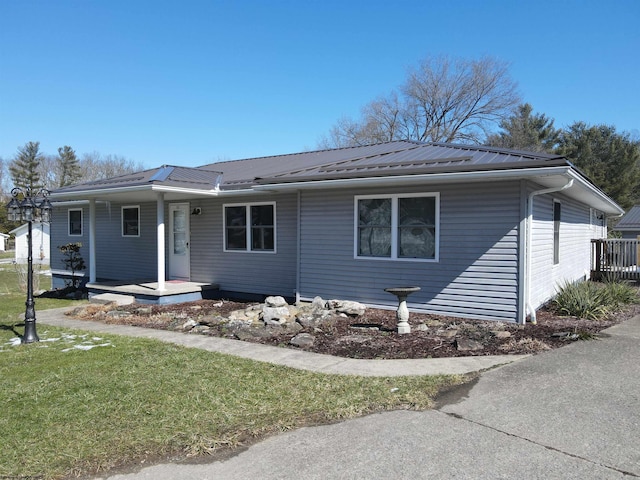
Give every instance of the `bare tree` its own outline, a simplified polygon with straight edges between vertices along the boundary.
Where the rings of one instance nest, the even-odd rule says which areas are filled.
[[[144,165],[136,162],[123,156],[110,154],[103,156],[99,153],[95,152],[83,154],[80,161],[81,178],[81,182],[86,182],[103,179],[139,171],[144,170]]]
[[[342,118],[319,143],[323,148],[361,145],[401,139],[421,141],[479,143],[487,136],[493,126],[510,115],[520,100],[515,83],[510,77],[507,64],[492,57],[484,57],[476,60],[454,59],[444,56],[426,58],[415,68],[409,70],[407,79],[398,92],[392,91],[389,96],[376,99],[365,106],[358,121]]]

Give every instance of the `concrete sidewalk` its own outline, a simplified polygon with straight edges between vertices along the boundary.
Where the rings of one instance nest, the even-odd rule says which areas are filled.
[[[222,338],[129,326],[107,324],[99,322],[72,319],[63,314],[66,309],[53,309],[36,312],[38,323],[89,331],[155,339],[188,347],[228,354],[244,358],[322,373],[369,376],[394,376],[450,374],[463,374],[487,369],[519,360],[527,355],[509,355],[464,357],[409,360],[375,360],[349,359],[285,348],[258,344]]]

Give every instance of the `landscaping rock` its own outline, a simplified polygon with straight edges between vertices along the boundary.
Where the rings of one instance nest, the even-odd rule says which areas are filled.
[[[443,330],[438,332],[438,335],[445,338],[452,338],[456,337],[457,334],[458,336],[459,330],[457,329],[446,329],[448,330]]]
[[[288,306],[270,307],[265,305],[262,310],[262,319],[265,324],[279,324],[286,323],[290,318],[290,312]]]
[[[482,343],[477,341],[466,338],[460,338],[455,340],[457,350],[466,352],[471,351],[479,351],[485,349]]]
[[[314,336],[308,333],[300,333],[291,339],[289,343],[297,347],[302,348],[307,348],[313,346],[315,340]]]
[[[296,317],[297,322],[302,326],[306,328],[313,328],[321,325],[328,315],[328,311],[325,311],[321,313],[304,312],[300,312]]]
[[[188,320],[182,324],[181,329],[185,331],[191,330],[192,329],[198,325],[198,322],[192,319],[190,319]]]
[[[327,302],[319,296],[316,296],[313,300],[311,304],[311,310],[314,312],[319,312],[324,311],[327,307]]]
[[[288,305],[284,298],[281,296],[270,296],[266,298],[264,303],[268,307],[278,308],[279,307],[285,307]]]
[[[500,330],[498,331],[491,331],[491,332],[496,338],[501,339],[509,338],[512,336],[510,332],[505,330]]]
[[[334,310],[339,313],[343,313],[349,316],[357,316],[365,314],[366,309],[365,305],[358,302],[353,301],[341,300],[328,300],[327,305],[330,309]]]

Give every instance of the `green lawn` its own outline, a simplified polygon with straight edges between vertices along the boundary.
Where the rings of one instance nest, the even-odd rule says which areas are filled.
[[[463,382],[463,376],[374,378],[317,374],[149,340],[94,334],[37,325],[41,342],[28,345],[15,344],[16,332],[21,333],[25,297],[16,291],[16,274],[6,269],[0,272],[0,403],[2,410],[0,417],[0,477],[40,476],[54,478],[105,471],[116,466],[165,455],[204,455],[222,447],[237,446],[265,435],[301,426],[345,419],[377,411],[402,408],[424,409],[431,407],[433,398],[440,389]],[[53,308],[70,302],[36,299],[36,309]]]

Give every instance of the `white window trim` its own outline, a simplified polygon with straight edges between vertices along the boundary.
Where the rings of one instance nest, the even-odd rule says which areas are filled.
[[[68,236],[79,237],[83,236],[83,220],[84,222],[83,213],[83,209],[81,208],[71,208],[73,209],[68,209],[68,216],[67,220],[68,220],[67,224],[68,228]],[[73,212],[78,211],[80,211],[80,232],[79,234],[75,233],[71,233],[71,214],[72,210]]]
[[[439,263],[440,218],[440,192],[429,192],[427,193],[395,194],[382,194],[360,195],[354,196],[354,259],[361,260],[390,261],[409,262]],[[434,258],[406,258],[397,256],[398,236],[398,198],[414,198],[416,197],[433,197],[435,200],[435,247]],[[387,257],[382,257],[362,256],[358,255],[358,226],[359,221],[358,202],[362,199],[391,199],[392,204],[391,207],[392,216],[391,229],[391,256]]]
[[[127,238],[136,238],[140,237],[141,227],[140,219],[141,213],[139,205],[125,205],[121,207],[121,217],[120,221],[121,231],[121,236]],[[138,231],[137,235],[125,234],[124,229],[124,209],[133,209],[133,208],[137,209],[137,215]]]
[[[249,203],[235,203],[223,204],[222,208],[223,226],[222,238],[223,244],[223,251],[231,253],[242,253],[265,254],[273,254],[277,253],[277,215],[276,202],[251,202]],[[273,250],[253,250],[251,247],[251,206],[263,206],[265,205],[271,205],[273,209],[274,247]],[[227,231],[226,224],[226,207],[245,207],[246,223],[246,249],[227,249],[226,244],[226,235]]]

